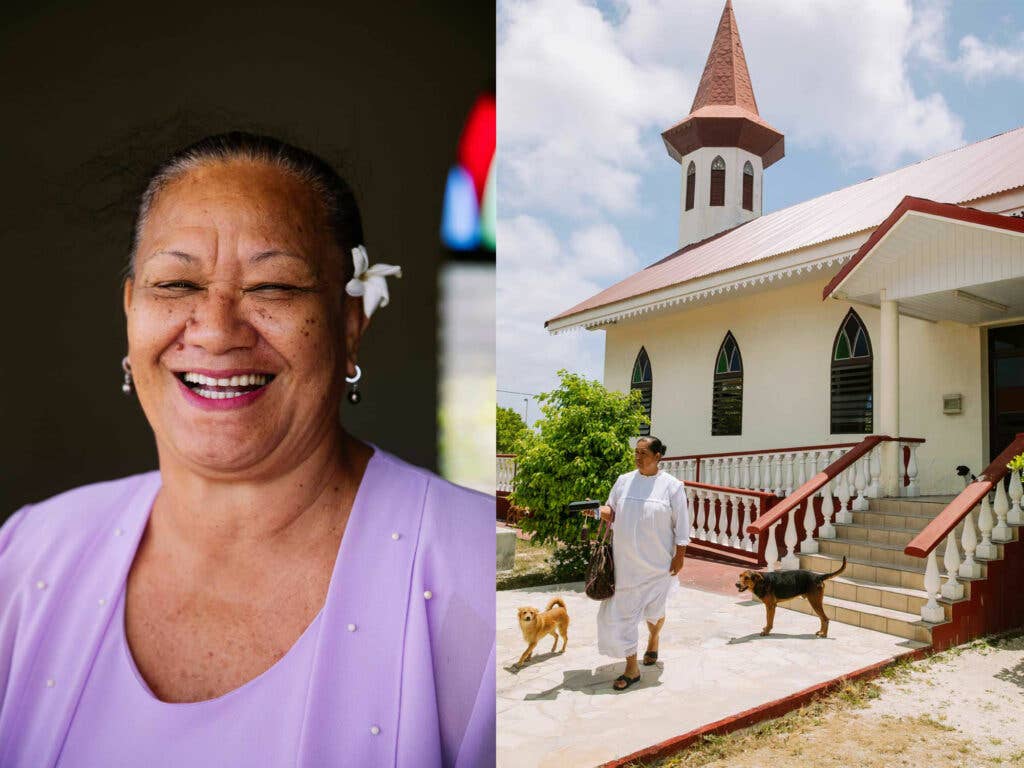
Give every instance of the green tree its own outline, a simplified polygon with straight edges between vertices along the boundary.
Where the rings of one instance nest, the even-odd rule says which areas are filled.
[[[638,391],[625,394],[607,390],[600,382],[561,370],[559,388],[538,396],[543,416],[536,424],[537,432],[528,434],[519,444],[515,490],[511,502],[531,511],[521,522],[523,529],[532,532],[537,543],[561,543],[555,555],[555,573],[564,578],[578,578],[585,567],[588,548],[581,534],[587,518],[579,514],[570,514],[564,509],[569,502],[589,498],[604,500],[616,478],[634,467],[630,441],[648,421]],[[591,518],[589,528],[592,536],[596,529]]]
[[[518,440],[530,431],[519,414],[515,409],[498,406],[496,414],[496,447],[498,453],[515,453],[517,449],[516,445]]]

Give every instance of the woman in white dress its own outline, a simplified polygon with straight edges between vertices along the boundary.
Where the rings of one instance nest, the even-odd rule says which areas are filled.
[[[666,449],[664,444],[656,437],[642,437],[635,447],[636,470],[622,475],[615,482],[606,504],[600,508],[600,517],[612,527],[615,571],[615,595],[601,603],[598,615],[598,633],[599,653],[626,660],[625,671],[612,683],[615,690],[624,690],[641,679],[637,658],[640,621],[646,621],[650,633],[642,664],[650,666],[657,662],[660,632],[664,623],[666,602],[669,589],[684,562],[686,545],[690,543],[690,520],[684,483],[658,468]]]

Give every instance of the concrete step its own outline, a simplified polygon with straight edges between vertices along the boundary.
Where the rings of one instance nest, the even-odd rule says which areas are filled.
[[[823,601],[823,609],[830,620],[887,633],[925,644],[931,644],[931,628],[938,625],[923,622],[918,614],[884,608],[838,598],[826,596]],[[807,600],[802,597],[779,604],[781,607],[807,614],[816,615]],[[779,622],[776,614],[776,627]]]
[[[919,515],[909,513],[872,511],[860,512],[854,511],[852,515],[852,524],[866,527],[881,528],[899,528],[917,531],[924,529],[934,518],[933,516]],[[977,516],[974,520],[977,526]]]
[[[819,539],[818,544],[820,553],[835,555],[841,558],[843,556],[860,561],[869,561],[879,564],[892,564],[915,568],[920,565],[923,571],[925,563],[923,559],[903,554],[904,545],[895,544],[884,544],[862,540],[848,539]]]
[[[825,596],[908,613],[920,616],[920,610],[927,602],[927,593],[923,590],[887,585],[846,576],[845,571],[843,575],[825,581]],[[940,603],[949,607],[946,612],[947,619],[951,617],[951,607],[955,601],[939,598]],[[966,582],[964,600],[970,597],[970,584]]]
[[[848,557],[847,567],[842,576],[880,585],[891,586],[924,591],[924,573],[926,560],[921,558],[919,566],[913,567]],[[838,568],[843,558],[839,555],[821,552],[814,554],[799,554],[800,567],[820,572],[832,572]],[[981,564],[981,579],[987,575],[986,560],[980,558],[976,560]],[[959,581],[965,584],[973,580],[960,577]]]
[[[851,540],[868,541],[874,543],[894,545],[904,547],[919,533],[921,529],[901,527],[889,527],[881,525],[870,525],[855,523],[836,523],[836,540]],[[958,535],[962,526],[958,526]]]
[[[954,497],[950,496],[935,496],[931,497],[897,498],[888,498],[868,499],[868,511],[887,513],[901,513],[919,516],[934,517],[944,509]]]
[[[891,515],[885,515],[867,512],[860,513],[854,512],[851,523],[835,523],[837,530],[837,536],[842,537],[839,533],[840,527],[866,529],[878,531],[898,531],[906,534],[912,538],[932,522],[933,518],[897,514]],[[963,522],[959,522],[955,528],[958,537],[962,532]],[[870,538],[865,535],[851,535],[850,538]],[[977,515],[973,519],[977,531]]]

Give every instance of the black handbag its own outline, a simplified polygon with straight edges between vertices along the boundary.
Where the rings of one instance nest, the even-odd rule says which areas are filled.
[[[595,600],[605,600],[614,595],[615,587],[614,562],[612,544],[608,537],[610,530],[610,526],[602,520],[599,526],[599,537],[592,543],[590,558],[586,574],[585,594]],[[602,533],[600,525],[605,526]]]

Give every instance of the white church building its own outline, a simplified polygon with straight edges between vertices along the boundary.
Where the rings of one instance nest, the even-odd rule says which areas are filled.
[[[687,481],[698,508],[698,539],[734,552],[758,553],[758,538],[745,532],[767,508],[756,492],[769,493],[794,511],[780,524],[777,538],[782,567],[809,566],[823,571],[835,564],[805,557],[849,554],[851,582],[837,584],[851,603],[858,584],[908,583],[902,573],[882,573],[881,562],[921,572],[911,579],[918,601],[899,594],[871,594],[869,605],[888,599],[905,617],[887,631],[931,643],[930,628],[952,618],[952,607],[988,556],[1004,557],[1002,539],[1017,544],[1015,522],[1021,519],[1019,481],[991,484],[996,500],[988,517],[975,503],[977,556],[961,569],[969,554],[963,515],[953,530],[931,529],[933,540],[956,544],[960,582],[941,598],[922,556],[903,552],[912,528],[923,529],[965,486],[959,464],[978,475],[1024,431],[1024,127],[771,213],[762,213],[763,174],[784,156],[784,137],[759,114],[731,3],[726,3],[689,115],[662,134],[669,156],[681,166],[679,249],[545,322],[549,332],[602,331],[605,338],[604,384],[615,391],[641,390],[654,433],[670,447],[665,466]],[[787,505],[795,490],[855,448],[859,453],[828,484]],[[890,615],[868,610],[840,619],[885,629]],[[854,519],[870,512],[904,512],[922,521]],[[761,537],[761,552],[774,565],[776,537]],[[917,626],[905,616],[919,611],[932,621]],[[880,529],[882,522],[905,533],[902,540]],[[867,547],[869,539],[886,541],[887,551]],[[847,605],[835,592],[831,612]],[[892,500],[918,497],[917,508]],[[820,506],[835,497],[835,511]]]
[[[618,390],[645,389],[653,432],[674,449],[692,454],[853,441],[870,432],[921,437],[928,441],[916,454],[922,494],[955,493],[964,487],[954,470],[961,463],[978,473],[1024,426],[1024,219],[1024,167],[1024,128],[1012,131],[770,214],[761,214],[764,169],[783,158],[783,136],[759,116],[732,9],[726,8],[689,116],[663,133],[666,149],[682,170],[679,250],[547,321],[552,332],[581,328],[605,332],[605,385]]]

